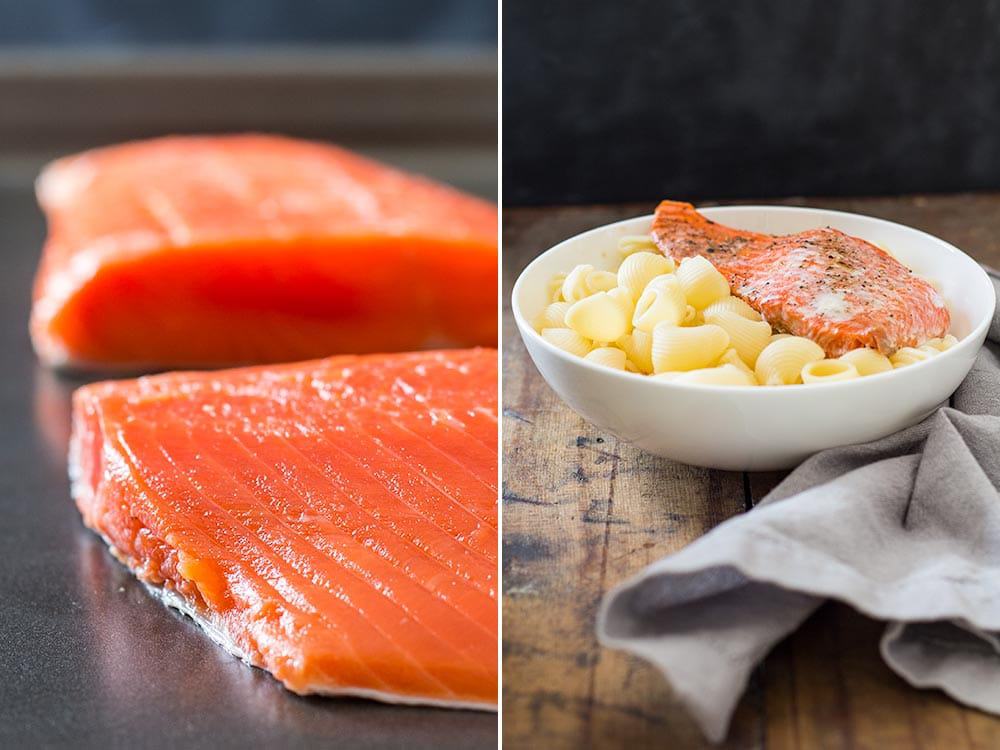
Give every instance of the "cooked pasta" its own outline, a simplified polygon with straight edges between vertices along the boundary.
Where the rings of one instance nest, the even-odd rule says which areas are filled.
[[[619,338],[616,345],[624,351],[628,359],[640,373],[649,374],[653,372],[652,355],[652,334],[635,328],[631,333]]]
[[[651,355],[654,372],[659,373],[670,371],[686,371],[713,366],[729,345],[729,337],[725,330],[715,325],[710,324],[694,327],[680,327],[666,323],[659,323],[654,329]]]
[[[952,334],[899,350],[889,357],[871,348],[859,348],[829,360],[821,347],[808,338],[775,332],[761,314],[744,300],[732,295],[726,278],[703,256],[686,257],[677,267],[673,260],[660,254],[649,235],[623,237],[619,244],[623,257],[616,271],[600,270],[589,264],[579,264],[567,274],[556,274],[547,286],[548,302],[533,324],[547,342],[565,351],[605,367],[674,382],[719,385],[769,386],[833,382],[868,376],[927,360],[957,344]]]
[[[596,270],[589,273],[586,280],[588,288],[593,292],[604,291],[608,291],[617,287],[618,283],[616,274],[609,271]]]
[[[706,311],[704,316],[706,323],[714,324],[724,329],[729,336],[731,345],[748,366],[753,367],[762,351],[770,342],[772,331],[770,325],[762,320],[754,321],[728,309],[720,309],[712,312]]]
[[[708,305],[704,310],[705,317],[724,310],[729,311],[753,321],[762,321],[762,315],[743,300],[737,297],[731,296],[727,296]]]
[[[834,382],[853,379],[860,377],[859,371],[852,363],[839,359],[824,359],[808,363],[801,369],[801,376],[803,383],[815,383]]]
[[[939,351],[944,351],[950,348],[956,344],[958,340],[955,336],[949,334],[942,338],[931,339],[925,342],[922,346],[929,346]]]
[[[565,325],[587,339],[604,342],[614,341],[629,332],[630,323],[621,303],[606,292],[597,292],[574,303],[565,314]]]
[[[756,382],[754,372],[739,355],[735,349],[731,348],[725,351],[719,359],[719,365],[730,364],[745,372],[752,378],[754,378],[754,385]]]
[[[618,247],[623,256],[629,256],[634,253],[640,252],[655,251],[657,250],[655,243],[650,235],[630,235],[619,238]]]
[[[656,277],[649,282],[636,303],[632,324],[637,329],[650,332],[660,323],[667,323],[671,325],[679,325],[684,318],[687,308],[684,294],[678,279],[671,274]]]
[[[536,330],[540,331],[545,328],[551,328],[566,327],[565,316],[571,305],[567,302],[553,302],[546,306],[541,315],[536,319],[535,324]]]
[[[575,302],[597,292],[604,291],[614,288],[617,284],[617,275],[607,271],[597,271],[591,264],[582,264],[577,266],[568,273],[562,285],[562,296],[565,301]]]
[[[581,357],[586,355],[592,348],[592,342],[585,338],[575,331],[569,328],[546,328],[541,331],[542,338],[554,346],[567,352]]]
[[[686,309],[684,317],[681,322],[681,325],[686,326],[693,326],[702,325],[705,321],[703,313],[690,305],[686,305]]]
[[[635,306],[630,294],[624,289],[620,287],[617,287],[607,292],[608,296],[618,304],[624,313],[629,323],[629,329],[631,329],[631,322],[634,312]]]
[[[756,382],[752,374],[744,371],[732,364],[727,363],[714,367],[698,369],[684,372],[666,373],[655,376],[662,378],[666,377],[674,382],[727,386],[755,386]]]
[[[939,351],[932,347],[905,347],[898,350],[893,354],[889,358],[894,368],[898,368],[906,366],[929,359]]]
[[[658,276],[674,272],[674,263],[669,259],[661,255],[650,252],[637,252],[624,259],[617,272],[617,284],[631,295],[633,301],[638,300],[646,286],[652,279]]]
[[[567,273],[558,273],[551,278],[547,286],[547,298],[549,302],[558,302],[563,301],[562,290]]]
[[[582,264],[576,266],[567,274],[563,283],[561,292],[563,300],[571,302],[575,302],[589,295],[590,290],[587,284],[587,277],[594,268],[591,264]]]
[[[858,348],[841,355],[840,360],[853,365],[861,376],[866,376],[892,370],[893,366],[888,357],[874,349],[866,348]]]
[[[683,260],[677,268],[676,274],[680,282],[688,303],[698,309],[704,309],[709,305],[729,295],[730,291],[727,280],[708,260],[701,256],[693,256]]]
[[[756,359],[755,374],[758,383],[769,386],[786,385],[802,382],[801,375],[803,367],[808,363],[825,359],[825,354],[822,348],[808,338],[793,336],[788,336],[768,344]]]
[[[594,349],[585,355],[584,359],[593,363],[614,369],[625,370],[627,360],[625,352],[618,348],[612,347],[601,347]]]

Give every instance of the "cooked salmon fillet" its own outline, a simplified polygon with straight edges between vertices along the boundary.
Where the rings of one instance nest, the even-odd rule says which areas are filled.
[[[758,310],[772,326],[782,331],[812,339],[832,358],[859,347],[870,347],[889,355],[901,347],[916,346],[927,340],[948,334],[951,316],[938,292],[877,246],[828,227],[784,236],[773,236],[730,228],[708,220],[687,203],[663,200],[656,210],[652,232],[655,243],[663,253],[678,260],[695,255],[705,256],[728,279],[733,293]]]
[[[90,369],[133,370],[157,367],[216,366],[298,360],[335,354],[409,350],[445,346],[496,345],[497,218],[494,205],[328,145],[262,135],[170,137],[104,148],[61,159],[48,166],[37,181],[37,197],[48,219],[49,231],[35,285],[31,332],[36,352],[50,365]]]
[[[194,616],[214,638],[297,693],[350,694],[388,701],[493,709],[497,698],[497,359],[495,350],[478,349],[386,355],[344,356],[310,362],[205,373],[176,373],[84,386],[75,393],[70,462],[74,498],[86,524],[104,538],[115,555],[169,603]]]

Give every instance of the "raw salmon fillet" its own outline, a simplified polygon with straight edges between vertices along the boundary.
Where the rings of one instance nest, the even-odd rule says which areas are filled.
[[[934,289],[879,247],[831,228],[822,228],[780,237],[729,228],[705,218],[689,203],[662,201],[656,210],[652,233],[657,246],[666,255],[679,259],[697,255],[706,256],[729,281],[733,293],[758,310],[775,329],[812,339],[832,358],[859,347],[871,347],[889,355],[901,347],[918,346],[927,340],[947,334],[951,317],[941,297]]]
[[[190,614],[218,641],[249,662],[268,670],[292,692],[359,695],[387,701],[494,709],[497,701],[497,351],[474,349],[387,355],[343,356],[310,362],[205,373],[176,373],[84,386],[75,393],[70,465],[74,498],[86,524],[105,538],[113,553],[167,602]]]
[[[497,219],[495,206],[438,184],[390,168],[329,145],[261,135],[170,137],[98,149],[59,160],[45,168],[37,183],[37,196],[48,220],[49,232],[35,286],[31,331],[36,352],[49,365],[105,370],[214,366],[289,361],[339,354],[496,344]]]

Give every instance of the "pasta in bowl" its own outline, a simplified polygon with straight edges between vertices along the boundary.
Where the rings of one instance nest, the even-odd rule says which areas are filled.
[[[995,303],[991,281],[977,264],[951,245],[922,232],[875,218],[818,209],[743,206],[706,209],[703,213],[709,220],[748,231],[786,235],[826,226],[890,249],[900,262],[934,282],[946,306],[951,330],[927,329],[942,334],[886,354],[869,345],[838,352],[834,338],[822,339],[828,351],[806,336],[789,335],[746,302],[707,259],[699,256],[678,259],[664,256],[649,238],[653,217],[643,217],[595,229],[565,241],[537,257],[520,276],[513,291],[513,314],[529,352],[544,378],[560,397],[589,421],[650,452],[695,465],[740,470],[789,468],[815,451],[875,439],[915,423],[947,399],[967,373],[986,334]],[[826,314],[837,319],[839,299]]]

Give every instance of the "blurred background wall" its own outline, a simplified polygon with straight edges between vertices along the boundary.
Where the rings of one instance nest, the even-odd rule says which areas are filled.
[[[0,0],[0,44],[97,44],[264,43],[357,44],[402,43],[423,45],[450,44],[495,46],[497,37],[496,4],[477,0],[231,0],[173,0],[169,2],[142,0]]]
[[[1000,1],[917,2],[909,0],[646,0],[578,2],[571,0],[504,0],[503,179],[505,204],[577,203],[685,198],[744,198],[801,195],[856,195],[1000,188]]]
[[[496,196],[497,48],[497,4],[493,0],[132,0],[0,0],[0,185],[25,185],[43,163],[56,155],[121,140],[181,132],[267,131],[330,140],[492,198]]]

